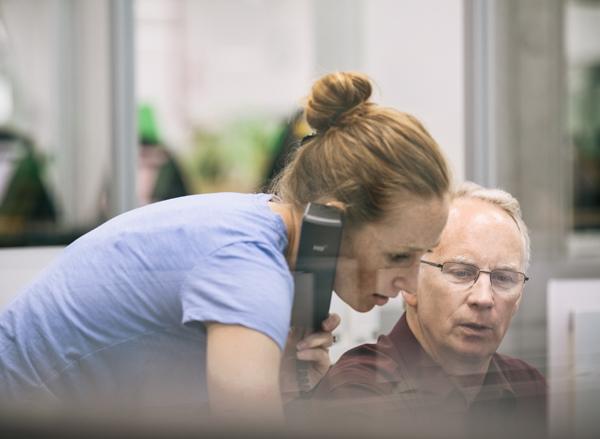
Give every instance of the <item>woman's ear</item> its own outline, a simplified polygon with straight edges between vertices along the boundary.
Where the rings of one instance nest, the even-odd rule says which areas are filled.
[[[339,210],[343,213],[345,213],[347,206],[346,204],[340,201],[336,200],[328,200],[322,203],[323,204],[327,206],[333,207]]]

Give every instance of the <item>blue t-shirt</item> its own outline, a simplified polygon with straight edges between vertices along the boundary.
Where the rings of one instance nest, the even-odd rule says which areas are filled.
[[[116,217],[77,240],[0,314],[0,401],[54,400],[85,404],[106,401],[120,405],[154,407],[204,403],[207,398],[205,374],[206,329],[202,322],[212,321],[249,327],[268,335],[283,349],[289,328],[293,293],[293,281],[284,254],[288,242],[283,219],[269,208],[270,195],[226,193],[183,197],[142,207]]]

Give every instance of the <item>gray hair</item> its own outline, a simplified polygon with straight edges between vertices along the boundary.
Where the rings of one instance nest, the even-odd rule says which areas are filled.
[[[480,200],[491,204],[498,207],[507,213],[513,220],[516,224],[522,237],[524,253],[524,271],[526,272],[529,267],[531,253],[530,244],[530,239],[527,227],[522,218],[521,209],[518,200],[509,193],[500,189],[489,189],[472,182],[467,181],[459,185],[455,190],[453,194],[453,198],[467,198]]]

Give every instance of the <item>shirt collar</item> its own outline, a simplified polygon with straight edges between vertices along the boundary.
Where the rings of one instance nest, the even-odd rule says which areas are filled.
[[[423,395],[443,399],[448,398],[454,391],[465,397],[463,391],[445,371],[427,354],[411,331],[404,313],[387,337],[382,337],[381,343],[389,345],[387,347],[392,349],[391,355],[395,358],[397,365],[397,374],[403,378],[399,382],[397,391],[417,391]],[[499,366],[497,360],[498,354],[494,354],[492,358],[481,388],[474,401],[511,397],[515,397],[515,392]]]

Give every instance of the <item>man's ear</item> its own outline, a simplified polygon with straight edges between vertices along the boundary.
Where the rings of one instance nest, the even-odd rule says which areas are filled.
[[[518,310],[520,305],[521,300],[523,296],[522,292],[521,294],[517,300],[517,302],[516,302],[512,312],[512,316],[514,316]]]
[[[418,300],[416,292],[410,292],[405,290],[401,290],[401,293],[406,304],[412,307],[416,307],[417,305]]]

